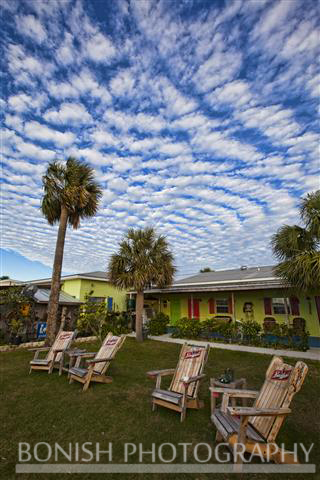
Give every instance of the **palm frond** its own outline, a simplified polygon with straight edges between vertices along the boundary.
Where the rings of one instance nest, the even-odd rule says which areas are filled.
[[[311,234],[315,236],[318,241],[320,241],[320,190],[315,191],[309,194],[304,198],[303,198],[301,203],[300,214],[302,219],[306,225]]]
[[[94,171],[91,166],[72,157],[69,157],[65,164],[55,161],[49,164],[46,173],[43,178],[43,182],[44,194],[41,206],[42,212],[50,224],[59,222],[62,204],[68,210],[68,223],[77,229],[80,223],[80,219],[88,217],[94,216],[97,211],[102,194],[102,190],[95,180]]]
[[[137,291],[143,291],[148,287],[152,285],[163,287],[172,283],[173,277],[176,270],[174,264],[173,256],[169,249],[166,239],[162,236],[157,237],[154,229],[149,227],[145,229],[129,229],[125,237],[120,244],[118,253],[113,254],[110,259],[108,267],[108,273],[111,283],[120,288],[129,289],[133,289]]]

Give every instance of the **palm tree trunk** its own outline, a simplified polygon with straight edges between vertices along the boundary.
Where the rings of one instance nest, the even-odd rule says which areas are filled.
[[[62,206],[61,210],[58,233],[57,237],[51,285],[51,291],[48,305],[47,320],[47,344],[52,345],[55,338],[57,327],[57,316],[59,305],[59,301],[60,285],[63,256],[65,239],[68,217],[68,213],[66,208]]]
[[[139,343],[143,341],[143,332],[142,334],[143,321],[142,314],[143,316],[144,297],[144,293],[142,292],[137,292],[136,299],[136,339]]]

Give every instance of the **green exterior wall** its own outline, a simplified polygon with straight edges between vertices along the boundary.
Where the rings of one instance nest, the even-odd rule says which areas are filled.
[[[124,290],[120,290],[111,285],[110,283],[97,280],[77,279],[72,279],[68,280],[65,280],[63,284],[61,289],[65,292],[77,298],[82,301],[85,301],[85,297],[91,292],[91,296],[98,297],[109,297],[113,298],[113,310],[120,311],[126,310],[126,293]]]
[[[252,302],[253,306],[253,319],[261,324],[266,316],[264,306],[264,298],[275,298],[290,297],[291,295],[281,289],[260,290],[242,291],[234,292],[234,314],[221,313],[209,314],[209,299],[227,298],[231,297],[231,292],[218,292],[204,293],[198,292],[192,294],[194,299],[200,299],[200,321],[219,315],[229,315],[238,320],[245,320],[245,315],[243,311],[244,302]],[[156,310],[160,310],[169,316],[171,325],[174,325],[179,318],[188,317],[188,299],[191,294],[181,293],[168,293],[164,294],[152,294],[152,298],[158,297],[158,300],[152,302]],[[320,337],[320,322],[317,311],[315,299],[314,295],[299,296],[299,304],[300,316],[306,320],[306,327],[312,337]],[[290,324],[296,315],[272,314],[278,324],[286,323],[288,318]],[[148,293],[144,302],[148,304]]]

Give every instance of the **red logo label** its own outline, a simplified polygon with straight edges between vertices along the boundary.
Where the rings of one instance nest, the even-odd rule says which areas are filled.
[[[200,350],[196,350],[194,351],[190,351],[185,354],[185,358],[188,359],[195,358],[200,356],[201,352]]]
[[[112,338],[106,342],[106,346],[111,346],[116,344],[118,340],[118,338]]]
[[[271,377],[272,380],[278,380],[282,381],[287,380],[290,376],[292,370],[291,369],[285,370],[287,369],[280,369],[274,371]]]
[[[59,339],[62,340],[69,339],[72,334],[73,333],[63,333],[59,335]]]

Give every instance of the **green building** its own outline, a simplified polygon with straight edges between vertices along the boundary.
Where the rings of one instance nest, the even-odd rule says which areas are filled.
[[[285,323],[292,326],[297,322],[304,322],[306,330],[310,332],[310,346],[320,347],[320,292],[316,295],[300,295],[292,289],[285,288],[278,277],[274,276],[273,267],[265,266],[263,267],[242,267],[238,269],[202,273],[176,281],[170,287],[163,289],[150,289],[145,292],[145,310],[149,312],[158,311],[164,312],[169,316],[171,325],[174,325],[177,320],[183,317],[193,318],[200,321],[214,317],[228,317],[234,320],[254,320],[262,324],[266,322],[280,324]]]
[[[91,301],[97,302],[106,301],[110,310],[121,311],[126,310],[126,292],[118,289],[111,285],[108,280],[106,272],[100,271],[93,271],[95,272],[82,273],[63,276],[61,278],[61,290],[84,303],[86,297],[89,297]],[[50,288],[51,282],[51,278],[36,280],[29,282],[43,287]]]

